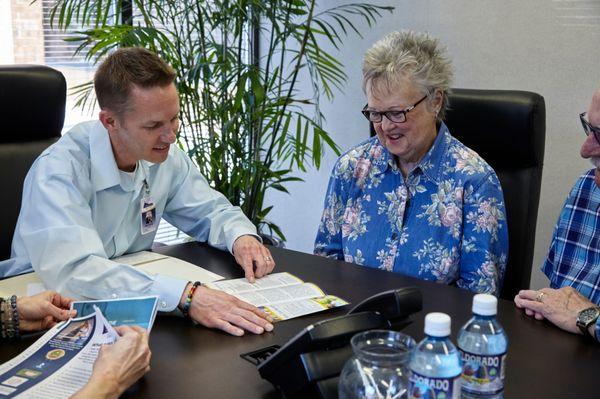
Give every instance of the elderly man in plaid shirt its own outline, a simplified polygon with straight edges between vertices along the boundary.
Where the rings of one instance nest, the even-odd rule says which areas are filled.
[[[587,112],[580,114],[580,119],[587,137],[581,148],[581,156],[590,160],[595,167],[580,177],[570,192],[556,225],[548,255],[541,270],[549,277],[551,288],[544,288],[538,291],[522,290],[515,298],[516,306],[525,310],[526,314],[540,320],[546,319],[564,330],[593,337],[600,343],[600,256],[600,88],[595,93]]]

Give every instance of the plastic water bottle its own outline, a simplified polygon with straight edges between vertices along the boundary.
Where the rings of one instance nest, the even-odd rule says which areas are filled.
[[[474,296],[472,308],[473,316],[461,329],[458,336],[458,344],[463,363],[462,382],[463,397],[468,399],[475,398],[495,399],[502,398],[505,374],[505,363],[508,341],[507,336],[495,317],[497,313],[497,298],[487,294],[478,294]]]
[[[458,351],[450,340],[451,320],[447,314],[441,313],[428,313],[425,318],[425,326],[424,331],[426,335],[425,339],[421,341],[413,351],[409,365],[411,373],[408,398],[436,398],[459,399],[461,393],[460,380],[462,368]]]

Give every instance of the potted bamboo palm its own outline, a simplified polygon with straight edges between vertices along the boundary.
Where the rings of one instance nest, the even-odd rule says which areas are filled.
[[[359,26],[371,27],[384,12],[391,12],[393,7],[361,3],[344,4],[326,9],[318,8],[315,0],[58,0],[51,11],[51,21],[61,29],[84,26],[72,40],[80,42],[78,51],[94,62],[117,47],[140,46],[153,50],[174,67],[178,74],[176,81],[181,103],[181,126],[178,142],[193,160],[215,189],[221,192],[234,204],[240,206],[245,213],[262,231],[285,238],[279,227],[267,219],[272,206],[265,206],[265,194],[271,189],[287,192],[286,183],[302,180],[296,174],[310,166],[318,168],[324,151],[329,150],[339,154],[338,148],[324,128],[320,105],[323,94],[330,101],[336,90],[341,90],[346,78],[342,65],[331,52],[323,49],[323,45],[336,49],[344,45],[344,39],[351,35],[360,35]],[[92,87],[89,83],[73,88],[81,107],[90,107],[94,102]]]

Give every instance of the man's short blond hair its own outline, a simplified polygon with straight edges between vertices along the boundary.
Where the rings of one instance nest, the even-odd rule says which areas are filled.
[[[176,74],[173,68],[152,52],[143,48],[132,47],[128,48],[122,48],[110,54],[99,66],[94,77],[94,86],[98,102],[101,109],[108,109],[120,115],[129,110],[129,99],[131,91],[134,86],[142,88],[163,87],[171,84],[175,81]]]

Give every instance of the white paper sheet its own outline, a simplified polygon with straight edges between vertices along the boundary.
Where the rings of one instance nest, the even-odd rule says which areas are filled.
[[[150,274],[159,274],[190,281],[199,281],[203,283],[215,282],[223,279],[223,277],[200,267],[179,259],[160,254],[147,251],[143,251],[126,255],[111,260],[136,267]],[[29,296],[34,295],[45,290],[42,282],[36,273],[29,273],[9,278],[0,281],[0,297],[7,297],[14,294],[18,296]]]
[[[10,296],[14,294],[18,296],[28,296],[28,284],[41,284],[41,281],[36,273],[28,273],[21,275],[5,279],[0,281],[0,297],[6,297]]]
[[[141,252],[132,253],[115,258],[112,259],[113,261],[133,266],[138,266],[145,263],[156,261],[162,259],[168,258],[168,256],[153,252],[147,251],[139,251]]]
[[[29,283],[27,286],[27,296],[31,296],[44,292],[46,289],[44,284],[40,282],[41,283]]]
[[[199,281],[203,283],[213,282],[224,278],[220,275],[213,273],[203,268],[177,258],[146,251],[139,252],[112,259],[113,261],[134,266],[150,274],[159,274],[181,279],[192,281]]]

